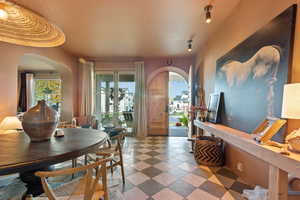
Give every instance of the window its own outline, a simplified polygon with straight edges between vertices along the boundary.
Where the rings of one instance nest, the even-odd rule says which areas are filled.
[[[34,105],[36,105],[37,101],[41,100],[45,100],[48,106],[52,107],[53,108],[57,111],[60,112],[60,108],[62,99],[61,88],[61,80],[59,79],[35,79],[34,86]]]

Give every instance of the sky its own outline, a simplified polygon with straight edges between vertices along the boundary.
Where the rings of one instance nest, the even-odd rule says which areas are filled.
[[[183,91],[188,91],[188,85],[185,80],[173,80],[175,81],[170,80],[169,83],[169,97],[172,98],[176,97],[177,95],[181,95]]]
[[[182,94],[183,91],[188,91],[188,85],[184,78],[178,74],[173,72],[170,72],[169,75],[169,98],[173,98],[177,96]]]

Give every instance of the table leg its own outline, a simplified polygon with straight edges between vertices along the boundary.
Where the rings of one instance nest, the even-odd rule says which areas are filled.
[[[195,141],[191,141],[191,148],[190,153],[194,153],[194,151]]]
[[[269,200],[287,200],[288,198],[288,173],[272,165],[269,165]]]
[[[53,167],[51,166],[47,166],[49,167],[42,168],[37,170],[29,171],[21,173],[20,174],[20,179],[26,184],[27,190],[27,195],[39,196],[40,195],[44,193],[44,192],[41,181],[39,177],[35,176],[35,172],[40,171],[49,171],[53,170]]]

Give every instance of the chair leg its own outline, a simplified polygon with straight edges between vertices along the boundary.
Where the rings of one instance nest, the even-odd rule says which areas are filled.
[[[110,161],[111,170],[111,174],[113,174],[113,161]]]
[[[125,177],[124,168],[123,159],[122,150],[120,153],[120,161],[119,162],[121,167],[121,171],[123,184],[125,184]]]
[[[121,167],[121,171],[123,184],[125,184],[125,176],[124,169],[123,160],[120,165]]]
[[[72,168],[78,167],[77,166],[77,158],[73,159],[72,160]]]
[[[88,158],[87,153],[84,157],[84,164],[87,165],[88,163]]]
[[[73,159],[72,160],[72,168],[76,168],[77,166],[77,158]],[[75,178],[75,174],[73,172],[72,177],[73,180]]]

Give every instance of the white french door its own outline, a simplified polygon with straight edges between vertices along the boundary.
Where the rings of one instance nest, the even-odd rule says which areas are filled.
[[[133,122],[124,117],[124,113],[133,115],[134,110],[135,88],[135,72],[129,71],[101,71],[96,73],[95,82],[95,113],[97,117],[100,120],[102,128],[103,127],[107,126],[131,128],[132,131],[134,127],[129,127]]]

